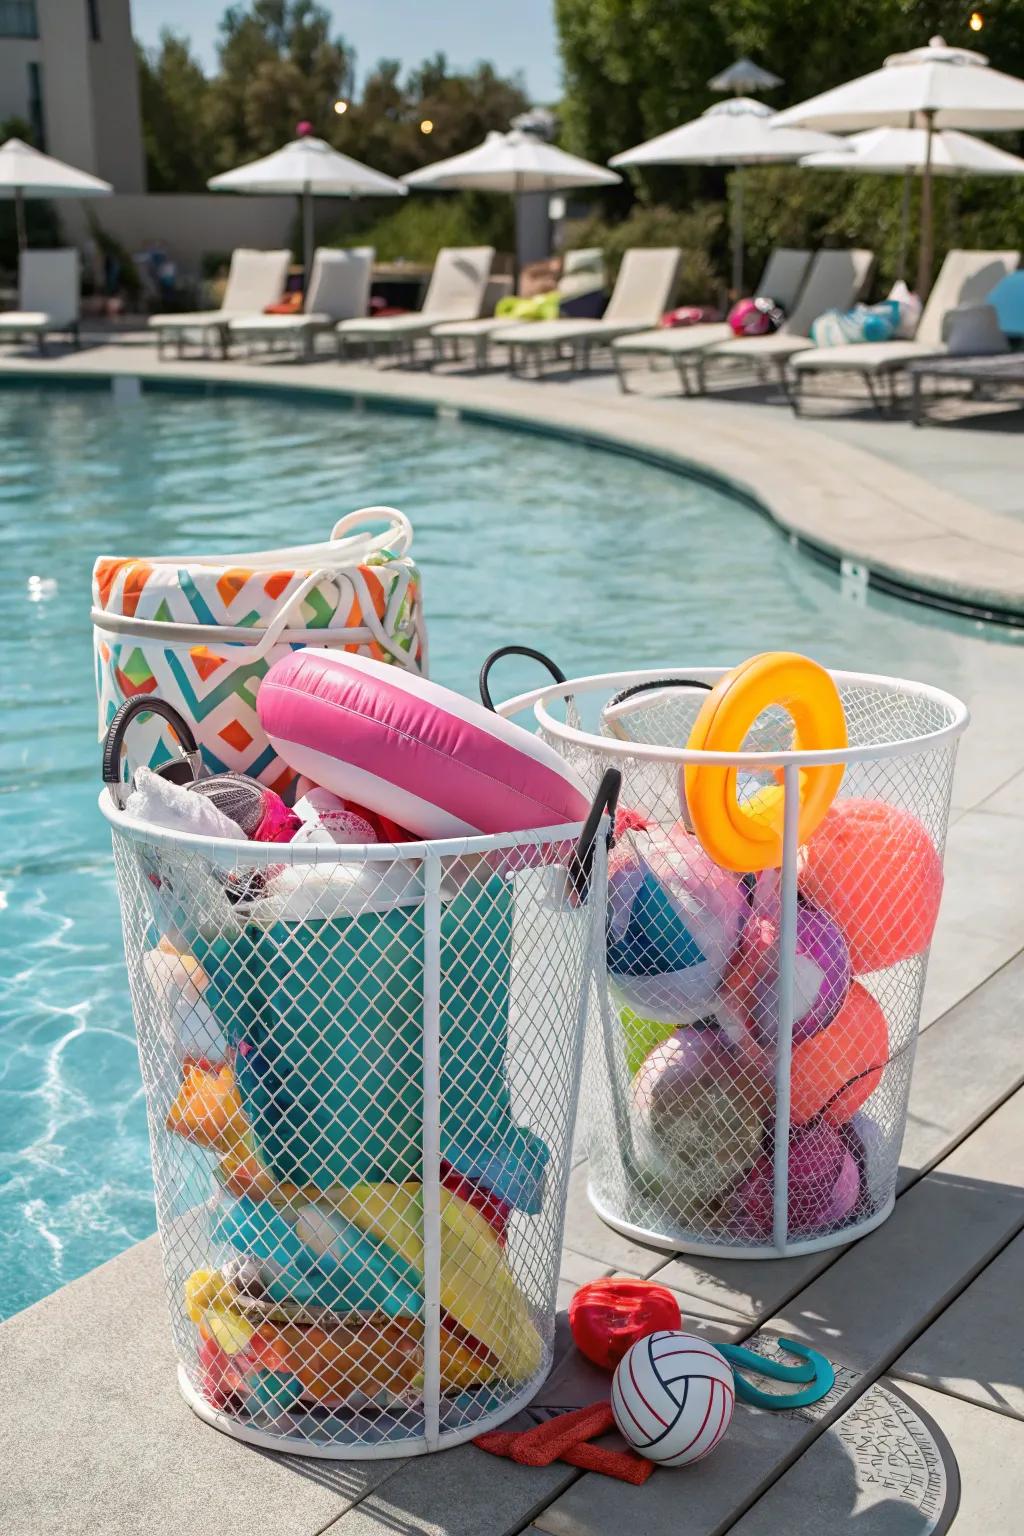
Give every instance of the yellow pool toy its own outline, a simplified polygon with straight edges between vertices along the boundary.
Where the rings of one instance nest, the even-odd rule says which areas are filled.
[[[845,715],[838,690],[829,673],[815,662],[797,653],[771,652],[752,657],[726,674],[706,697],[687,742],[688,751],[739,752],[754,721],[769,707],[783,708],[795,723],[794,751],[842,750],[848,743]],[[783,787],[769,785],[741,804],[737,797],[737,768],[712,764],[687,764],[683,771],[684,800],[694,831],[706,853],[720,866],[736,872],[754,872],[782,865]],[[800,770],[799,842],[806,842],[823,820],[839,789],[844,770],[843,764],[825,764]]]

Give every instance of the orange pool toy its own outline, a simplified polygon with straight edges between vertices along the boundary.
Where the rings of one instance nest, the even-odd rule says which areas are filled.
[[[877,1086],[889,1058],[888,1024],[880,1005],[863,986],[855,981],[840,1011],[827,1027],[797,1044],[793,1049],[791,1076],[791,1123],[800,1128],[820,1113],[826,1121],[837,1126],[846,1122],[860,1109]]]
[[[868,973],[920,954],[930,943],[938,915],[943,885],[941,860],[926,827],[908,811],[881,801],[851,797],[836,801],[801,854],[799,878],[800,894],[830,915],[846,935],[854,974]]]
[[[840,751],[848,745],[846,721],[838,690],[829,673],[815,662],[796,653],[770,652],[750,658],[725,675],[706,697],[687,742],[687,749],[711,752],[739,752],[753,723],[767,708],[780,707],[790,715],[795,725],[794,751]],[[682,799],[701,845],[716,863],[732,871],[753,872],[782,865],[783,791],[771,785],[744,807],[737,799],[737,768],[712,764],[687,764],[683,769]],[[823,820],[839,788],[845,768],[839,763],[808,767],[800,772],[799,842],[806,842]]]

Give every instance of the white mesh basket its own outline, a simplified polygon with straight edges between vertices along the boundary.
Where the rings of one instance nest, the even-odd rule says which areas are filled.
[[[896,679],[834,672],[846,716],[849,746],[841,752],[795,752],[791,716],[776,707],[759,715],[738,753],[684,750],[707,689],[728,669],[698,668],[565,679],[497,706],[503,717],[532,712],[541,733],[591,785],[611,766],[622,771],[618,840],[610,858],[606,980],[594,982],[582,1115],[589,1137],[591,1202],[608,1224],[646,1242],[676,1251],[765,1258],[811,1251],[847,1241],[879,1224],[892,1211],[930,939],[941,891],[941,867],[957,741],[969,718],[961,702],[933,688]],[[783,799],[782,866],[755,876],[731,873],[712,861],[691,834],[682,771],[695,763],[733,767],[740,803],[770,784]],[[837,799],[821,828],[800,847],[797,822],[801,770],[826,763],[845,765]]]
[[[100,804],[111,825],[127,962],[150,1125],[158,1221],[181,1390],[198,1415],[231,1434],[266,1447],[328,1457],[377,1457],[414,1454],[457,1444],[506,1419],[531,1397],[551,1366],[556,1290],[589,977],[602,937],[607,837],[577,826],[491,837],[372,847],[235,843],[162,831],[127,818],[105,791]]]

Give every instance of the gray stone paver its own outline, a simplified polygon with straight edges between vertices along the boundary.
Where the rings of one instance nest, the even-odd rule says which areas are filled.
[[[897,1360],[891,1371],[895,1377],[946,1392],[1024,1421],[1024,1339],[1021,1332],[1024,1313],[1024,1236],[1018,1236]]]

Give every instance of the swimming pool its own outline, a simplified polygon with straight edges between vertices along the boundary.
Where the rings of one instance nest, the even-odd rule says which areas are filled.
[[[443,682],[472,691],[481,660],[494,646],[521,639],[552,653],[569,673],[636,666],[730,661],[767,646],[806,650],[827,663],[920,677],[968,699],[1020,670],[1012,639],[889,600],[845,598],[837,579],[792,549],[767,521],[719,490],[621,456],[543,437],[423,416],[355,411],[343,402],[159,391],[119,403],[108,390],[41,389],[20,384],[0,390],[0,638],[6,663],[0,683],[0,1312],[7,1316],[153,1230],[146,1123],[124,969],[107,830],[95,806],[99,780],[89,620],[91,563],[96,554],[182,553],[321,540],[341,513],[367,503],[394,503],[413,517],[431,639],[432,672]],[[509,662],[495,681],[502,694],[531,685],[536,675]]]

